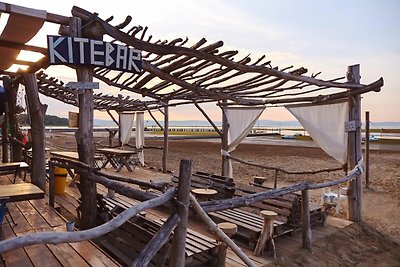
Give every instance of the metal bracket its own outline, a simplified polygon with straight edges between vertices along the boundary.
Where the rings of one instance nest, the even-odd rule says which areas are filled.
[[[353,120],[354,121],[351,121],[345,122],[345,132],[352,132],[358,130],[356,129],[361,127],[361,122]]]

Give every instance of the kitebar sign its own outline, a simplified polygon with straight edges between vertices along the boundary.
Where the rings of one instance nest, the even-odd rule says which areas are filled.
[[[142,65],[141,51],[134,48],[98,40],[76,37],[52,36],[47,36],[48,44],[48,53],[50,64],[59,65],[71,64],[74,65],[91,65],[116,70],[137,73],[141,73]]]

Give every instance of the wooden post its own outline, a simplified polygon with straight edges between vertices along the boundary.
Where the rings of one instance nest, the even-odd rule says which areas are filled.
[[[308,189],[303,189],[301,192],[302,199],[301,200],[302,206],[301,204],[302,225],[302,247],[311,251],[312,248],[311,243],[312,236],[311,227],[310,217],[309,198],[309,194]]]
[[[221,241],[218,247],[217,260],[217,267],[224,267],[226,262],[226,257],[228,245],[225,242]],[[218,224],[218,227],[230,238],[237,233],[237,225],[232,223],[227,222],[223,222]]]
[[[4,103],[5,107],[5,112],[3,117],[2,130],[2,162],[5,163],[9,162],[9,156],[8,137],[8,103],[6,102]]]
[[[93,131],[93,90],[85,89],[79,96],[79,127],[76,136],[78,152],[80,161],[85,163],[94,168],[94,154]],[[96,183],[88,179],[86,173],[82,173],[80,178],[82,202],[81,207],[81,220],[80,224],[82,229],[87,229],[96,226],[97,196]],[[83,82],[93,82],[93,67],[84,67],[76,66],[77,80]],[[70,30],[71,36],[80,37],[82,36],[81,18],[73,17],[71,21]],[[85,27],[91,27],[89,25]]]
[[[226,115],[227,100],[224,100],[221,107],[222,111],[222,126],[221,145],[221,149],[225,151],[228,151],[228,134],[229,124]],[[230,163],[228,158],[227,157],[227,156],[222,155],[222,170],[221,172],[222,176],[229,176]]]
[[[366,135],[365,139],[366,144],[365,151],[366,157],[365,172],[366,188],[369,188],[369,149],[370,139],[369,141],[370,133],[370,122],[369,111],[366,111],[365,118]]]
[[[188,224],[189,197],[190,191],[190,182],[192,171],[192,160],[181,160],[180,165],[178,185],[177,194],[177,213],[180,217],[180,221],[175,230],[174,237],[171,254],[170,266],[185,266],[185,254],[186,232]]]
[[[8,104],[8,121],[10,126],[10,130],[9,134],[11,135],[11,139],[10,146],[12,162],[17,162],[22,160],[22,147],[14,141],[13,142],[14,138],[18,139],[18,130],[19,128],[17,119],[16,108],[16,102],[18,87],[18,85],[14,85],[11,81],[10,77],[6,76],[2,78],[5,91],[6,101]]]
[[[361,98],[360,94],[355,96],[349,96],[348,103],[349,101],[349,121],[355,123],[355,130],[348,131],[348,165],[350,170],[354,168],[362,157],[361,136]],[[362,175],[358,175],[357,177],[349,182],[348,195],[348,206],[349,208],[348,219],[356,222],[361,220],[362,192]],[[349,66],[347,73],[347,79],[349,83],[360,84],[360,65],[356,64],[358,65]]]
[[[169,109],[167,105],[164,108],[164,139],[163,152],[162,165],[163,173],[166,173],[167,171],[167,166],[168,154],[169,144],[168,140],[169,136]]]
[[[55,200],[55,191],[54,185],[55,181],[54,170],[54,166],[50,161],[49,164],[49,205],[53,208],[54,208]]]
[[[38,91],[38,87],[35,73],[26,73],[22,76],[24,76],[26,91],[28,102],[31,121],[32,149],[33,156],[32,165],[31,179],[32,183],[36,185],[43,190],[45,190],[46,180],[46,169],[45,140],[45,134],[44,117],[46,108],[40,102]]]

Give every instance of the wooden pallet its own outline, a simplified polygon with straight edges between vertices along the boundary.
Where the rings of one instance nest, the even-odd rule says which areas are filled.
[[[130,265],[144,247],[152,238],[156,234],[163,224],[165,220],[153,220],[146,218],[144,212],[131,219],[120,227],[99,240],[100,244],[108,251],[116,257],[122,264]],[[190,229],[187,229],[185,252],[186,255],[185,266],[201,266],[214,261],[217,250],[217,243],[215,239],[210,238]],[[152,260],[150,266],[168,266],[170,251],[172,243],[172,234],[170,238]],[[125,203],[120,203],[117,199],[103,198],[104,206],[110,211],[111,216],[115,216],[130,207]]]

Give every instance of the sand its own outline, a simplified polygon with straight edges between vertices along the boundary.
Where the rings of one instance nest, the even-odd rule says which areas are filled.
[[[325,239],[313,245],[313,254],[306,251],[301,251],[294,255],[279,258],[273,266],[400,266],[400,152],[392,152],[379,150],[370,152],[370,189],[364,189],[362,214],[363,222],[345,228]],[[232,155],[239,158],[263,165],[272,166],[294,171],[306,171],[337,167],[340,165],[318,148],[310,147],[305,147],[241,144]],[[169,142],[169,152],[168,169],[178,175],[180,159],[193,159],[193,171],[200,171],[211,172],[219,174],[221,168],[220,145],[216,143],[197,140],[174,140]],[[254,176],[264,176],[273,181],[273,172],[237,163],[233,163],[235,183],[246,183],[252,180]],[[335,171],[335,172],[312,175],[279,175],[278,186],[292,183],[302,180],[317,182],[327,181],[340,178],[344,175],[344,171]],[[145,149],[145,164],[161,170],[162,149]],[[161,141],[146,141],[146,145],[158,147],[163,146]],[[69,141],[65,138],[55,138],[60,146]],[[320,201],[320,193],[312,195],[311,199],[317,202]],[[105,145],[108,142],[103,139],[97,141]],[[336,215],[345,217],[344,213]]]

